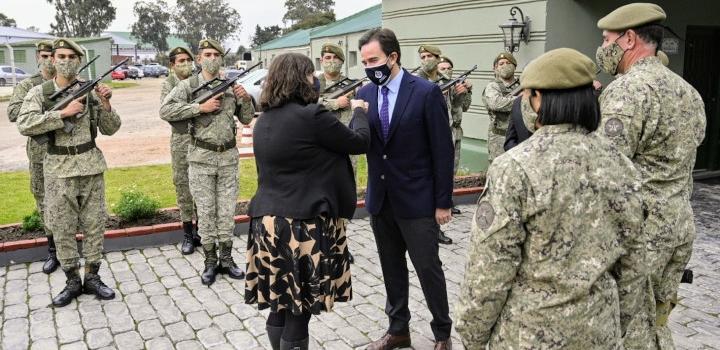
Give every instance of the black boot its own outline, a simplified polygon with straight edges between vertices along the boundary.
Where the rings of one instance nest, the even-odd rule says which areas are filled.
[[[45,261],[42,268],[43,272],[47,274],[50,274],[56,270],[60,265],[60,264],[57,258],[56,252],[56,248],[53,236],[47,236],[48,244],[48,256]]]
[[[215,282],[216,276],[218,272],[218,257],[216,249],[216,245],[214,243],[211,243],[203,245],[203,249],[205,254],[205,268],[201,276],[201,282],[205,285],[211,285]]]
[[[266,326],[266,329],[267,333],[272,349],[273,350],[278,350],[280,349],[280,345],[281,337],[284,327],[268,326]]]
[[[198,224],[197,219],[194,226],[193,237],[193,242],[196,248],[202,246],[201,239],[201,238],[198,232]]]
[[[192,254],[195,250],[193,226],[192,222],[188,221],[189,222],[183,222],[184,238],[181,247],[181,254],[186,255]]]
[[[438,235],[438,239],[440,244],[452,244],[453,242],[453,240],[449,237],[441,230],[439,230]]]
[[[77,297],[82,294],[82,282],[80,277],[78,273],[78,266],[73,266],[69,268],[63,268],[67,279],[66,282],[66,286],[57,296],[52,299],[53,306],[58,307],[62,307],[68,305],[71,301]]]
[[[451,214],[454,215],[460,215],[461,213],[461,212],[458,208],[453,206],[451,209]]]
[[[94,294],[98,299],[107,300],[115,299],[115,292],[103,282],[98,274],[101,262],[95,262],[93,263],[86,263],[83,287],[83,292],[86,294]]]
[[[220,260],[219,273],[227,274],[230,278],[237,279],[243,279],[245,275],[244,271],[236,265],[232,256],[232,249],[233,241],[228,241],[219,243]]]
[[[305,338],[305,339],[299,341],[295,341],[289,342],[283,339],[280,340],[280,350],[308,350],[309,348],[309,338]]]

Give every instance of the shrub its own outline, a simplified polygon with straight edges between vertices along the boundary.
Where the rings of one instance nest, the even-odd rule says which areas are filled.
[[[113,205],[113,212],[119,216],[123,221],[135,221],[140,219],[153,217],[158,211],[160,207],[159,201],[146,195],[133,186],[132,188],[121,190],[121,197],[117,204]]]
[[[43,229],[43,223],[38,211],[34,210],[31,215],[25,216],[23,219],[21,227],[23,231],[27,232],[34,231],[38,231]]]

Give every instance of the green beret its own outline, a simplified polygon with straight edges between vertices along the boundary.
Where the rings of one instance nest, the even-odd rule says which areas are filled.
[[[441,63],[445,62],[449,63],[451,67],[454,67],[454,65],[451,59],[445,56],[440,56],[439,63]]]
[[[198,46],[200,50],[208,48],[211,48],[216,50],[221,53],[220,54],[224,56],[225,52],[224,48],[222,46],[218,41],[211,39],[204,39],[200,41]]]
[[[669,64],[669,58],[665,52],[658,50],[656,54],[660,61],[664,66],[668,66]]]
[[[440,49],[436,46],[430,45],[420,45],[418,49],[418,53],[427,52],[428,52],[436,56],[440,56],[442,53]]]
[[[36,50],[39,51],[49,51],[51,52],[53,48],[53,42],[48,40],[41,40],[36,43]]]
[[[506,59],[512,63],[513,65],[517,66],[517,62],[513,55],[510,53],[506,52],[502,52],[497,55],[493,62],[493,66],[495,66],[499,60],[504,59]]]
[[[168,56],[171,57],[173,57],[178,55],[184,53],[189,55],[191,59],[193,59],[193,55],[191,51],[187,48],[182,46],[179,46],[174,48],[169,52]]]
[[[650,3],[632,3],[618,8],[599,20],[597,23],[598,28],[602,30],[616,31],[620,31],[631,28],[635,28],[650,23],[661,22],[667,18],[665,11],[658,5]]]
[[[70,49],[74,51],[75,51],[78,56],[84,56],[84,52],[82,48],[77,44],[71,40],[66,38],[60,38],[53,41],[53,51],[59,49]]]
[[[567,48],[561,48],[549,51],[530,62],[525,68],[520,78],[522,88],[539,89],[568,89],[585,85],[592,83],[595,78],[597,69],[595,63],[589,58],[576,50]]]
[[[332,43],[324,43],[321,49],[321,55],[325,53],[330,53],[335,54],[337,58],[344,62],[345,61],[345,57],[343,51],[343,49],[339,46]]]

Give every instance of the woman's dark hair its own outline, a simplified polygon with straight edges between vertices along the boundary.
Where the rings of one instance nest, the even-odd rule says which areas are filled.
[[[570,89],[554,90],[538,90],[541,94],[541,104],[538,116],[539,122],[543,125],[570,124],[582,127],[588,131],[593,132],[598,128],[600,121],[600,108],[592,84]]]
[[[379,44],[383,52],[388,56],[395,51],[398,55],[397,64],[401,66],[401,51],[399,42],[396,37],[395,33],[391,30],[386,28],[376,28],[368,31],[359,39],[359,49],[360,49],[371,41],[378,41]]]
[[[311,59],[304,55],[297,53],[285,53],[273,59],[266,78],[264,82],[263,90],[260,99],[261,108],[266,111],[270,109],[280,107],[288,103],[295,102],[304,105],[312,103],[317,103],[319,96],[312,86],[308,81],[307,76],[314,73],[314,67]]]

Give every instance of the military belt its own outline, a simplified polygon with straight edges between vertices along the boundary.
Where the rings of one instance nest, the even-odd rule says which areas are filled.
[[[450,127],[457,128],[461,126],[461,122],[454,122],[450,125],[452,126]]]
[[[236,140],[234,139],[225,143],[221,145],[217,145],[212,143],[202,141],[197,139],[193,139],[193,145],[208,150],[218,152],[223,152],[232,148],[236,147]]]
[[[48,147],[47,152],[52,155],[78,155],[87,152],[97,147],[93,139],[92,141],[78,145],[72,146],[59,146],[51,144]]]

